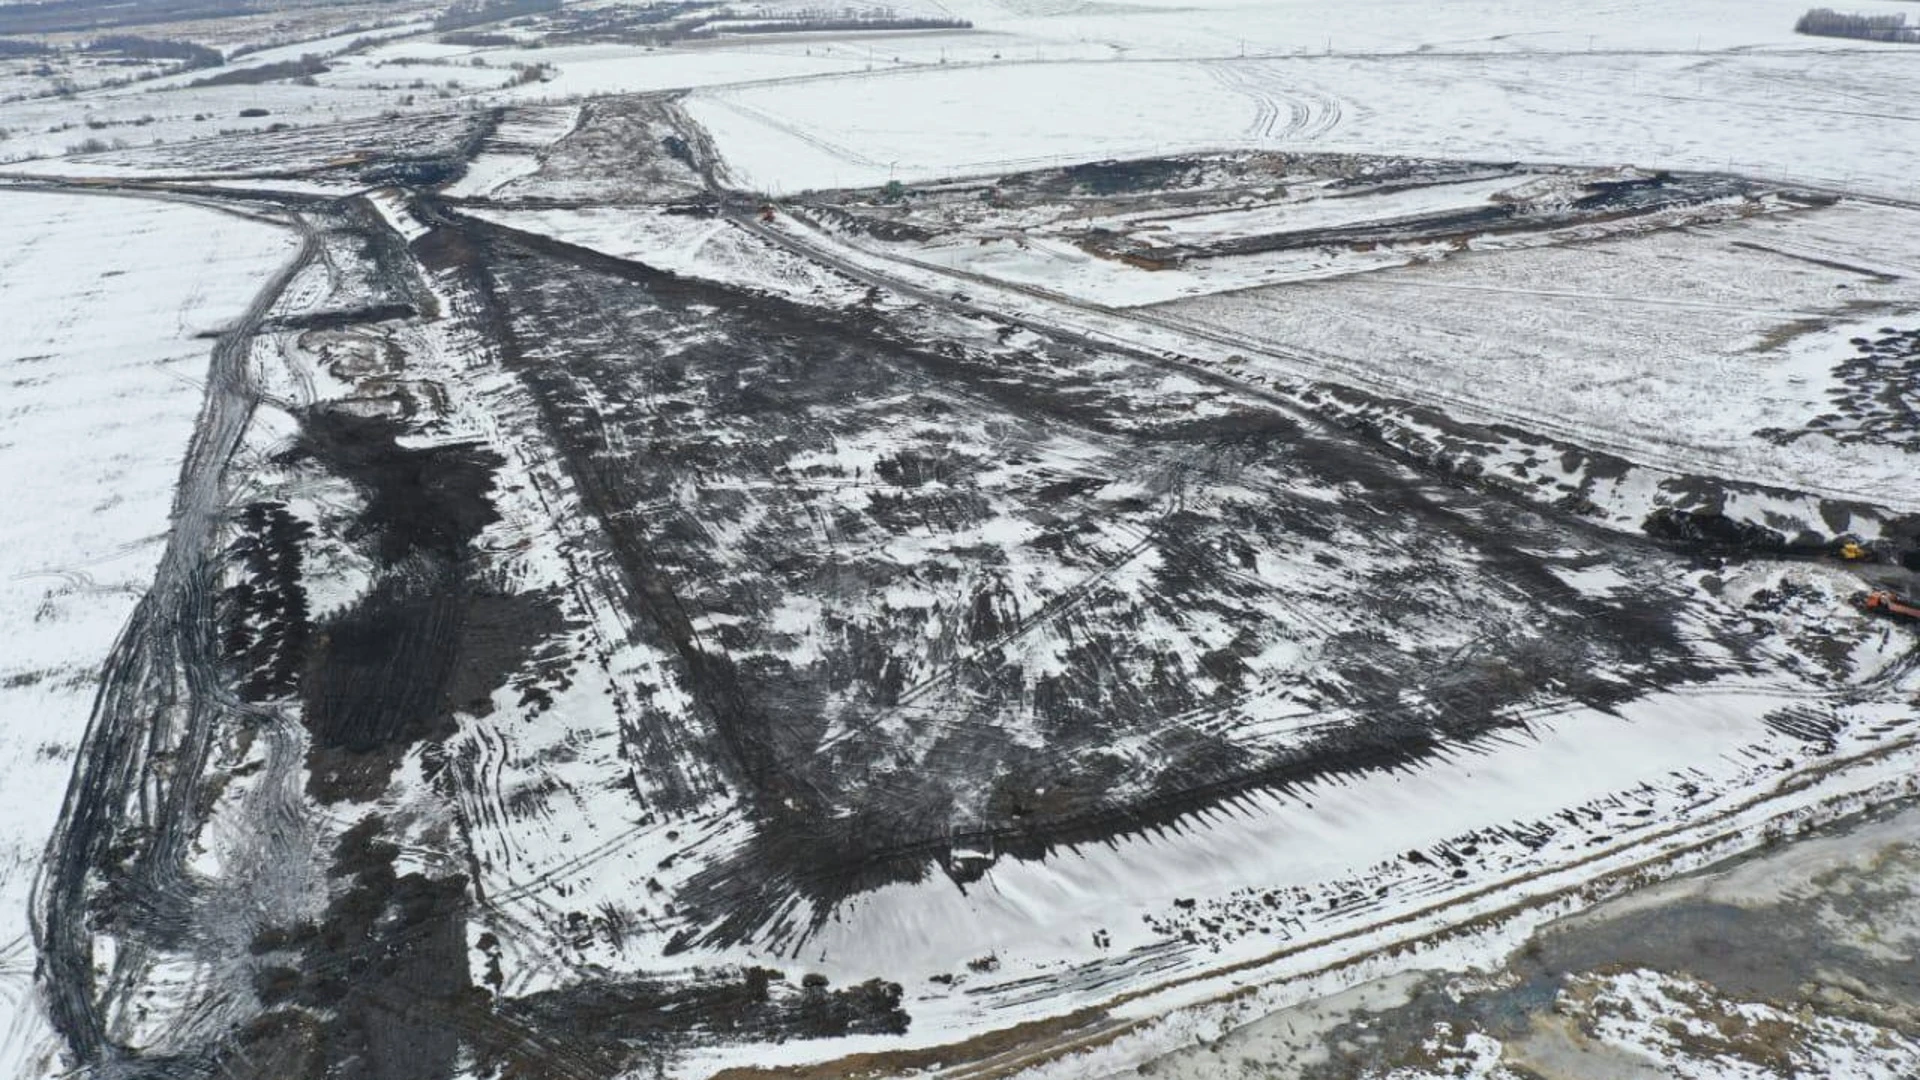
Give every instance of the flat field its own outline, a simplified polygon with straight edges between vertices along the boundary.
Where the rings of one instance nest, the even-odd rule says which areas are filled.
[[[1913,258],[1884,239],[1920,227],[1920,212],[1880,207],[1846,206],[1621,239],[1474,254],[1376,272],[1180,301],[1156,309],[1179,320],[1219,328],[1311,360],[1306,373],[1440,406],[1455,415],[1555,433],[1644,462],[1799,490],[1817,490],[1912,511],[1920,505],[1905,489],[1915,465],[1903,435],[1862,426],[1877,409],[1871,394],[1854,403],[1849,363],[1859,352],[1852,340],[1920,327],[1920,299],[1912,292]],[[1800,434],[1796,439],[1767,437],[1775,430]]]

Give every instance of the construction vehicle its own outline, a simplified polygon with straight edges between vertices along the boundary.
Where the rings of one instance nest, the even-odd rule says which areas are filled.
[[[1875,590],[1865,594],[1857,601],[1861,609],[1871,614],[1877,614],[1903,621],[1920,622],[1920,607],[1902,599],[1889,590]]]

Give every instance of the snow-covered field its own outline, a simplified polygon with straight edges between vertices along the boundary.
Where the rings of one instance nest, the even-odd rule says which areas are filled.
[[[0,803],[0,1004],[9,1015],[0,1026],[0,1074],[37,1076],[53,1043],[30,1004],[34,956],[26,919],[28,895],[93,703],[99,668],[152,577],[166,534],[175,481],[201,405],[211,336],[244,310],[262,278],[294,250],[289,231],[228,213],[149,200],[0,191],[0,292],[8,324],[0,349],[4,426],[0,439],[0,638]]]
[[[779,35],[651,45],[605,43],[481,47],[437,44],[420,24],[378,30],[385,43],[347,53],[351,35],[264,51],[236,60],[236,69],[315,52],[334,67],[309,87],[288,84],[189,88],[198,72],[78,96],[84,114],[107,126],[96,134],[142,146],[236,127],[319,123],[456,99],[486,105],[698,87],[692,110],[715,134],[738,179],[776,192],[931,177],[1037,163],[1240,146],[1738,170],[1891,195],[1912,194],[1918,115],[1903,90],[1910,67],[1898,46],[1793,35],[1798,0],[1747,5],[1718,0],[1675,7],[1641,1],[1603,11],[1485,0],[1438,9],[1401,0],[1323,5],[1215,0],[1200,4],[1150,3],[1111,7],[978,2],[902,6],[905,12],[974,20],[974,30],[882,35]],[[94,131],[49,129],[77,119],[71,100],[43,99],[0,108],[0,156],[57,155]],[[547,66],[545,79],[517,85],[514,64]],[[1895,0],[1870,0],[1868,12],[1899,13]],[[246,107],[270,109],[271,118],[238,119]]]
[[[1920,117],[1911,104],[1911,58],[1892,48],[1836,51],[1779,33],[1798,12],[1731,14],[1724,34],[1740,37],[1741,52],[1697,51],[1663,30],[1665,15],[1647,11],[1640,41],[1613,23],[1614,51],[1560,39],[1535,51],[1452,42],[1379,54],[1238,55],[1226,47],[1205,61],[1065,60],[991,63],[969,67],[893,67],[796,83],[703,90],[690,105],[742,178],[779,192],[977,173],[1016,166],[1238,146],[1670,168],[1721,169],[1912,198]],[[1787,45],[1792,51],[1745,51],[1755,45]]]
[[[47,1073],[53,1041],[29,995],[57,989],[126,1021],[107,1042],[186,1055],[285,1025],[317,1046],[439,1040],[421,1074],[504,1074],[530,1032],[657,1076],[797,1068],[871,1052],[888,1069],[1039,1066],[1059,1080],[1147,1058],[1208,1029],[1416,962],[1469,962],[1540,919],[1915,788],[1920,670],[1909,630],[1848,605],[1865,582],[1910,582],[1920,379],[1920,50],[1793,34],[1804,0],[1641,0],[1577,9],[1545,1],[901,0],[896,14],[972,21],[971,29],[651,37],[653,8],[578,4],[445,39],[426,22],[345,30],[236,58],[227,72],[320,56],[311,78],[195,88],[199,72],[0,105],[0,157],[34,183],[147,181],[230,208],[0,188],[0,641],[0,1073]],[[233,682],[123,759],[187,833],[173,849],[116,819],[55,838],[70,871],[37,991],[23,911],[89,716],[99,666],[153,575],[214,339],[295,248],[274,201],[309,241],[228,394],[228,449],[181,517],[222,586],[220,635],[185,681]],[[1579,983],[1558,1000],[1611,1047],[1684,1065],[1717,1023],[1804,1027],[1796,1068],[1844,1074],[1869,1030],[1712,997],[1686,979],[1623,968]],[[1808,539],[1788,560],[1649,542],[1648,511],[1705,506]],[[178,935],[113,909],[127,864],[87,849],[110,840],[213,897]],[[1433,1068],[1500,1076],[1491,1037],[1434,1028]],[[387,1030],[361,995],[417,999],[422,1028]],[[1866,570],[1826,558],[1849,527],[1880,545]],[[802,12],[801,0],[767,0],[730,13],[736,24]],[[182,730],[220,742],[183,780]]]
[[[1155,0],[1110,6],[1039,0],[941,0],[936,6],[984,27],[1048,43],[1087,42],[1150,57],[1254,53],[1380,52],[1559,52],[1633,50],[1695,51],[1747,47],[1809,49],[1845,47],[1848,43],[1793,35],[1793,20],[1806,9],[1798,0],[1694,0],[1681,6],[1652,0],[1628,0],[1605,8],[1575,7],[1524,0],[1474,0],[1437,6],[1416,0],[1362,0],[1330,6],[1306,0]],[[1897,0],[1866,0],[1847,9],[1878,13],[1898,13]]]
[[[660,91],[691,87],[779,80],[865,69],[865,62],[848,55],[798,55],[789,47],[681,48],[642,52],[631,46],[585,45],[502,51],[499,61],[551,64],[560,72],[551,82],[521,87],[501,95],[503,100]]]
[[[1848,341],[1892,324],[1906,329],[1920,314],[1920,298],[1910,286],[1920,253],[1893,239],[1920,231],[1920,211],[1856,204],[1593,243],[1474,254],[1423,265],[1182,301],[1156,309],[1187,323],[1225,330],[1305,361],[1273,375],[1319,377],[1439,405],[1461,419],[1508,422],[1651,464],[1916,510],[1920,497],[1907,491],[1920,463],[1906,448],[1873,441],[1843,442],[1817,431],[1784,445],[1757,435],[1765,428],[1799,430],[1835,409],[1838,365],[1855,351]]]

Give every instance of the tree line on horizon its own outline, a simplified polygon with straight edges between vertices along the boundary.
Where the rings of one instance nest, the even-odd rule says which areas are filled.
[[[1796,23],[1795,31],[1802,34],[1899,43],[1920,43],[1920,28],[1907,26],[1904,14],[1872,15],[1839,12],[1829,8],[1818,8],[1807,11]]]

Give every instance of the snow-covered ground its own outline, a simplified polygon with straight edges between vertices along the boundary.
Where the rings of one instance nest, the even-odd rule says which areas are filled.
[[[550,99],[567,96],[643,92],[809,76],[865,69],[865,62],[851,56],[809,55],[789,47],[757,48],[746,46],[719,48],[688,47],[652,50],[620,45],[584,45],[501,51],[498,57],[487,51],[488,62],[514,62],[550,64],[559,70],[553,81],[518,87],[501,95],[504,100]]]
[[[866,289],[825,267],[758,241],[729,220],[644,209],[591,209],[522,211],[489,209],[472,211],[475,217],[529,233],[552,236],[586,248],[676,274],[704,278],[751,291],[763,291],[826,306],[845,306],[860,298]]]
[[[1852,204],[1585,244],[1488,253],[1334,279],[1198,298],[1156,309],[1187,323],[1226,330],[1289,355],[1312,357],[1308,366],[1279,364],[1273,375],[1321,377],[1440,406],[1460,419],[1510,422],[1649,464],[1877,503],[1904,511],[1920,509],[1920,499],[1907,490],[1920,460],[1905,449],[1869,441],[1843,442],[1818,432],[1782,445],[1756,435],[1765,428],[1799,429],[1835,408],[1836,366],[1854,353],[1849,340],[1888,325],[1909,326],[1920,311],[1910,280],[1919,253],[1893,240],[1920,231],[1920,212]]]
[[[1157,409],[1199,423],[1281,412],[1314,380],[1402,397],[1650,464],[1918,509],[1909,449],[1833,433],[1769,442],[1760,429],[1810,427],[1831,404],[1834,366],[1883,326],[1912,327],[1920,212],[1864,201],[1815,210],[1727,195],[1725,217],[1666,221],[1634,235],[1462,240],[1440,258],[1369,246],[1154,272],[1097,257],[1056,234],[948,237],[919,249],[785,213],[772,223],[645,205],[619,181],[651,153],[683,163],[658,204],[701,196],[705,177],[661,109],[595,118],[593,95],[694,87],[684,106],[716,140],[723,180],[776,194],[1214,148],[1727,170],[1908,200],[1920,198],[1919,51],[1791,34],[1805,0],[1701,0],[1576,9],[1540,0],[1429,2],[926,0],[901,12],[971,19],[973,30],[679,43],[458,46],[414,25],[356,53],[345,35],[308,46],[334,57],[313,83],[191,88],[192,77],[0,107],[0,156],[54,155],[93,134],[161,146],[23,165],[23,173],[158,176],[346,169],[385,142],[450,157],[488,107],[510,105],[438,218],[386,185],[368,201],[431,272],[432,314],[394,323],[355,345],[407,375],[365,408],[431,403],[440,435],[484,442],[505,464],[478,547],[502,581],[564,599],[555,649],[587,660],[544,702],[505,683],[444,742],[473,877],[500,992],[525,997],[613,974],[693,980],[698,968],[765,964],[843,985],[897,980],[914,1021],[908,1035],[705,1045],[670,1063],[679,1074],[931,1046],[1087,1009],[1149,1030],[1130,1054],[1188,1030],[1156,1017],[1278,979],[1303,995],[1336,966],[1532,903],[1581,904],[1585,886],[1752,844],[1782,814],[1816,815],[1912,788],[1912,642],[1844,605],[1858,578],[1830,565],[1704,570],[1641,548],[1530,553],[1547,605],[1466,546],[1374,546],[1392,531],[1261,536],[1223,580],[1262,613],[1268,638],[1242,638],[1152,580],[1185,537],[1128,535],[1122,515],[1159,498],[1200,518],[1280,500],[1276,490],[1234,487],[1231,461],[1160,491],[1140,447],[1074,419],[1046,440],[978,374],[941,372],[883,399],[860,384],[815,414],[774,480],[727,472],[735,447],[759,445],[772,422],[659,408],[687,404],[639,375],[543,413],[530,373],[588,367],[645,337],[643,272],[574,308],[556,300],[590,275],[444,240],[461,215],[739,291],[809,333],[836,318],[925,330],[925,358],[1001,364],[997,386],[1058,405],[1050,345],[1080,334],[1162,381],[1101,420],[1125,436]],[[985,466],[915,480],[979,500],[981,522],[900,531],[859,557],[895,568],[1001,560],[1012,608],[1041,616],[995,647],[1051,675],[1070,668],[1069,634],[1126,626],[1176,668],[1232,638],[1256,687],[1226,704],[1150,716],[1243,755],[1294,752],[1362,717],[1289,692],[1366,647],[1459,657],[1478,644],[1504,664],[1555,604],[1593,613],[1632,589],[1654,590],[1699,669],[1594,706],[1549,679],[1488,710],[1510,724],[1431,751],[1411,766],[1330,771],[1043,854],[953,845],[901,879],[829,902],[796,890],[741,939],[713,934],[678,902],[752,852],[767,818],[690,750],[688,798],[667,800],[636,745],[697,746],[702,716],[605,555],[607,521],[692,510],[719,565],[813,510],[823,538],[867,510],[902,445],[934,438]],[[157,202],[0,192],[1,379],[0,496],[14,511],[0,535],[0,790],[15,792],[0,840],[0,1003],[20,1017],[32,977],[23,906],[106,652],[151,575],[212,332],[240,309],[292,241],[269,224]],[[833,697],[816,748],[822,762],[855,736],[893,752],[845,783],[901,787],[965,771],[927,752],[963,708],[921,640],[955,636],[973,584],[795,591],[770,610],[705,603],[697,573],[684,601],[694,642],[766,628],[776,644],[739,653],[809,669],[853,626],[898,629],[911,701],[866,714]],[[1477,172],[1470,180],[1366,198],[1271,200],[1104,221],[1149,249],[1479,207],[1529,181]],[[729,448],[658,502],[591,511],[556,426],[582,414],[602,425],[612,454],[682,426]],[[1097,476],[1083,539],[1119,609],[1067,595],[1073,565],[1025,516],[1028,475]],[[1590,989],[1606,1037],[1659,1053],[1662,1035],[1613,1021],[1637,1009],[1685,1013],[1686,985],[1626,972]],[[712,346],[713,325],[750,335],[730,295],[667,311],[669,356]],[[1398,581],[1427,608],[1373,631],[1345,600],[1377,581]],[[1143,793],[1169,757],[1150,729],[1101,747],[1134,769],[1108,793]],[[1512,544],[1514,507],[1450,498],[1439,483],[1421,497]],[[30,1075],[49,1035],[25,1019],[0,1044],[0,1070]],[[477,314],[540,302],[560,313],[495,343]],[[1446,685],[1407,685],[1372,720],[1452,706]],[[317,612],[351,606],[358,564],[313,585]],[[1303,482],[1284,496],[1365,512],[1365,492]],[[186,144],[231,126],[350,124]],[[262,424],[249,451],[267,463],[293,427]],[[341,388],[289,368],[289,401]],[[518,284],[483,298],[466,257]],[[1434,566],[1473,568],[1472,590],[1419,577]],[[696,517],[715,495],[774,512]],[[1054,734],[1022,719],[1012,741],[1055,751]],[[1808,1067],[1846,1068],[1841,1031]],[[769,562],[736,559],[727,574],[770,581]],[[1509,632],[1477,641],[1468,624],[1492,612]],[[1466,1040],[1459,1061],[1479,1069],[1486,1046]],[[240,66],[300,57],[297,42]],[[856,431],[860,409],[898,413]]]
[[[570,132],[579,120],[580,110],[576,105],[517,108],[493,130],[462,177],[446,189],[446,194],[453,197],[486,197],[501,187],[539,170],[542,152],[554,141]]]
[[[175,481],[202,402],[210,336],[243,311],[263,278],[295,250],[291,233],[266,222],[157,200],[0,192],[0,297],[4,298],[7,330],[1,342],[0,506],[0,642],[0,855],[0,1002],[8,1016],[0,1028],[0,1075],[43,1076],[53,1044],[32,1000],[34,954],[28,934],[27,899],[94,699],[98,671],[134,606],[147,589],[166,536]]]
[[[1003,59],[978,65],[888,65],[839,77],[700,91],[689,107],[712,130],[736,174],[773,190],[790,191],[984,172],[1021,165],[1235,146],[1683,168],[1717,168],[1902,196],[1913,194],[1920,113],[1912,107],[1913,66],[1899,48],[1791,35],[1801,4],[1643,6],[1637,17],[1537,4],[1492,5],[1479,23],[1452,23],[1455,7],[1435,21],[1394,4],[1341,5],[1328,17],[1383,36],[1369,40],[1299,25],[1260,48],[1261,13],[1276,9],[1304,17],[1305,4],[1182,11],[1157,18],[1092,18],[1113,35],[1108,59],[1050,58],[1010,44]],[[1208,60],[1147,59],[1198,53],[1158,49],[1153,32],[1169,22],[1212,29]],[[1240,32],[1256,44],[1238,53]]]
[[[382,89],[345,87],[328,90],[279,83],[201,87],[148,94],[86,96],[78,103],[45,98],[0,107],[0,125],[17,132],[0,144],[0,160],[12,162],[30,158],[55,158],[78,151],[91,139],[122,148],[172,147],[187,141],[212,139],[234,132],[267,131],[277,124],[306,128],[345,121],[374,119],[401,107],[402,98],[417,102],[421,111],[449,106],[430,91],[409,90],[408,75]],[[43,171],[61,174],[66,163],[55,159]],[[262,115],[241,116],[241,110],[266,109]],[[233,171],[249,171],[245,165],[234,165]],[[102,126],[90,129],[85,117]]]
[[[204,72],[0,108],[0,157],[57,155],[91,135],[141,145],[272,123],[312,124],[463,99],[487,105],[695,87],[694,115],[713,130],[739,180],[779,191],[926,178],[1045,162],[1243,146],[1697,168],[1717,167],[1889,194],[1911,194],[1916,167],[1910,60],[1898,46],[1792,34],[1800,0],[1702,0],[1677,7],[1640,0],[1603,10],[1496,0],[1441,7],[1398,0],[1325,5],[1224,0],[1105,5],[969,2],[898,5],[903,13],[973,20],[973,30],[867,35],[844,33],[726,37],[655,46],[611,43],[474,47],[442,44],[423,23],[378,30],[385,43],[346,53],[352,35],[280,47],[235,60],[234,69],[316,53],[333,67],[309,85],[190,87]],[[1848,10],[1899,14],[1895,0],[1871,0]],[[514,65],[544,65],[546,78],[520,84]],[[79,112],[108,127],[61,129]],[[239,108],[268,108],[271,117],[240,119]]]
[[[1845,47],[1850,43],[1794,35],[1791,26],[1807,5],[1799,0],[1694,0],[1678,5],[1652,0],[1629,0],[1604,7],[1563,5],[1546,0],[1475,0],[1437,5],[1415,0],[1359,0],[1332,5],[1305,0],[1148,0],[1125,4],[1100,5],[1043,0],[943,0],[911,6],[934,7],[976,24],[1045,45],[1095,44],[1126,56],[1184,56],[1246,53],[1539,52],[1638,49],[1688,51],[1750,47],[1803,49]],[[1900,12],[1898,0],[1865,0],[1846,9],[1878,14]]]

